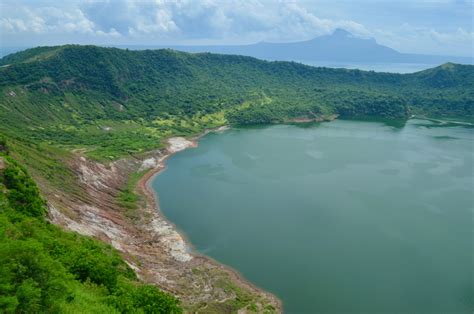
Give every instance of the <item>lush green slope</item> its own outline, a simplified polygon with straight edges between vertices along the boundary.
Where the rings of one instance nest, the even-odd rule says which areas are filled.
[[[29,176],[26,170],[6,154],[6,147],[4,141],[0,141],[0,266],[0,313],[31,313],[46,312],[83,313],[180,313],[177,300],[171,296],[160,291],[154,286],[141,284],[136,281],[135,274],[111,247],[95,240],[72,233],[65,232],[44,220],[46,207],[35,184]]]
[[[412,74],[404,75],[339,69],[315,68],[295,63],[262,61],[248,57],[204,54],[188,54],[170,50],[134,51],[88,46],[35,47],[0,59],[0,132],[9,138],[15,157],[28,167],[39,181],[68,195],[80,193],[74,175],[66,162],[73,157],[72,149],[80,149],[90,157],[98,159],[112,159],[160,147],[165,139],[170,136],[195,134],[205,129],[231,123],[240,124],[285,122],[302,118],[319,118],[336,114],[345,117],[379,117],[402,120],[415,113],[429,116],[474,119],[474,67],[451,64]],[[24,169],[6,153],[5,143],[0,140],[0,265],[0,312],[149,312],[152,307],[155,312],[179,312],[176,299],[151,286],[137,283],[132,271],[111,247],[85,237],[63,231],[43,220],[46,210],[35,184]],[[125,207],[134,207],[132,187],[127,186],[117,202]]]
[[[115,158],[127,153],[134,153],[157,147],[162,139],[174,134],[181,135],[193,134],[205,128],[231,123],[263,123],[288,121],[292,119],[338,114],[344,117],[380,117],[405,120],[412,113],[437,116],[473,118],[474,82],[474,67],[451,64],[413,74],[404,75],[339,69],[317,68],[289,62],[268,62],[247,57],[209,54],[191,54],[168,50],[155,50],[135,51],[89,46],[36,47],[1,59],[0,78],[0,131],[30,141],[44,141],[73,148],[87,147],[92,158]]]

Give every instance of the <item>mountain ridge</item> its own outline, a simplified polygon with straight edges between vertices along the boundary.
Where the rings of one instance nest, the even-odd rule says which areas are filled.
[[[404,120],[412,114],[473,118],[473,106],[474,66],[450,64],[411,74],[399,74],[316,67],[290,62],[260,60],[252,57],[204,53],[194,54],[167,49],[137,51],[91,46],[68,45],[35,48],[4,57],[0,61],[0,132],[22,134],[26,138],[66,145],[78,145],[92,142],[98,158],[145,150],[160,142],[168,134],[194,134],[203,128],[218,126],[225,123],[240,124],[286,122],[296,119],[323,119],[328,116],[339,115],[343,117],[376,117]],[[123,145],[118,144],[132,134],[116,132],[98,133],[96,137],[90,137],[90,126],[112,120],[126,130],[125,121],[141,121],[133,141]],[[155,131],[158,121],[171,120],[174,126],[169,129],[162,127]],[[114,147],[114,154],[99,140],[110,142]],[[188,125],[183,127],[174,124]]]
[[[378,44],[374,38],[364,38],[356,36],[349,32],[338,27],[332,34],[324,35],[307,40],[301,41],[283,43],[279,42],[261,42],[253,44],[241,45],[197,45],[193,46],[187,45],[159,45],[154,48],[169,48],[189,52],[205,52],[244,55],[269,60],[311,62],[358,62],[367,63],[374,62],[378,63],[382,62],[389,63],[415,63],[438,64],[449,62],[468,64],[473,64],[473,58],[456,56],[445,56],[409,53],[402,53],[392,48]]]
[[[293,61],[305,63],[311,65],[315,63],[342,63],[346,62],[365,63],[399,63],[437,65],[449,62],[464,64],[474,64],[473,57],[435,55],[408,53],[403,53],[389,47],[379,44],[374,38],[357,36],[341,28],[337,28],[330,34],[324,35],[301,41],[283,42],[273,42],[261,41],[253,44],[233,45],[124,45],[111,46],[118,48],[136,50],[159,49],[170,49],[193,53],[204,52],[249,56],[270,61]],[[16,53],[15,52],[2,56],[5,57]]]
[[[34,178],[48,203],[49,221],[68,229],[105,241],[115,247],[104,246],[104,251],[119,255],[128,262],[118,261],[131,275],[133,269],[143,280],[177,296],[186,312],[235,312],[248,310],[267,313],[280,312],[282,306],[276,298],[248,284],[237,274],[203,257],[193,258],[191,262],[177,261],[163,243],[167,236],[173,238],[172,227],[162,227],[164,219],[151,201],[145,200],[136,185],[149,168],[162,169],[165,158],[171,151],[168,139],[173,137],[192,138],[210,129],[228,125],[287,123],[330,120],[336,117],[383,119],[396,130],[413,114],[426,116],[474,120],[474,66],[449,63],[412,74],[377,73],[368,71],[314,67],[294,62],[266,61],[244,56],[204,53],[187,53],[169,49],[136,51],[92,46],[67,45],[35,48],[1,58],[0,77],[0,206],[5,196],[14,198],[15,194],[2,193],[2,170],[11,166],[8,155],[25,166]],[[81,308],[81,301],[90,306],[110,306],[104,294],[91,285],[83,267],[97,277],[115,270],[109,263],[91,263],[86,260],[78,269],[86,286],[74,291],[84,291],[96,296],[93,300],[88,295],[63,293],[51,303],[55,305]],[[153,287],[140,288],[139,283],[130,281],[132,287],[121,284],[118,290],[111,291],[115,301],[129,310],[154,303],[164,303],[152,295],[164,296]],[[66,262],[80,262],[87,253],[75,243],[74,255]],[[56,232],[47,238],[64,241],[68,236]],[[21,247],[16,239],[9,239],[10,248]],[[165,294],[165,300],[174,307],[177,301]],[[18,233],[0,232],[10,238]],[[11,217],[18,221],[18,213],[12,213]],[[24,203],[25,197],[16,197]],[[133,294],[128,299],[122,295]],[[30,227],[32,220],[25,220]],[[10,277],[0,276],[4,281]]]

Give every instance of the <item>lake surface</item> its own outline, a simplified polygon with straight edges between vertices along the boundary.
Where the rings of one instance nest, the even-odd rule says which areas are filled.
[[[396,63],[368,62],[364,63],[344,62],[329,62],[307,61],[299,61],[302,63],[313,66],[320,67],[340,68],[351,69],[357,69],[367,71],[398,73],[404,74],[405,73],[412,73],[424,70],[435,67],[441,64],[425,63]]]
[[[404,126],[392,126],[381,123],[337,120],[332,122],[305,126],[280,125],[264,127],[232,129],[222,133],[211,133],[200,140],[198,148],[186,150],[171,157],[167,162],[167,169],[151,183],[159,194],[161,207],[166,217],[187,235],[196,250],[236,269],[255,284],[281,297],[286,313],[472,313],[474,308],[473,267],[474,238],[473,157],[474,129],[422,120],[411,120]]]

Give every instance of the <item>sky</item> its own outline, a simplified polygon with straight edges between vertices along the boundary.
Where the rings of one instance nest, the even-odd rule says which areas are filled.
[[[54,45],[70,43],[106,45],[137,45],[244,44],[262,41],[275,42],[300,41],[331,33],[337,28],[343,28],[360,37],[373,37],[379,43],[403,52],[460,56],[472,56],[474,49],[474,9],[472,0],[400,0],[396,1],[382,0],[294,0],[288,1],[266,0],[97,0],[1,0],[0,5],[0,46],[5,47],[31,47],[41,45]]]

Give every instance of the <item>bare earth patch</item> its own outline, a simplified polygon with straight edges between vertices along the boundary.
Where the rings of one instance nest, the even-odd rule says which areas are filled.
[[[184,238],[177,232],[175,227],[164,218],[158,208],[154,193],[148,185],[150,179],[164,168],[164,162],[170,155],[187,148],[197,146],[197,138],[192,140],[178,137],[170,138],[166,149],[154,151],[142,159],[122,159],[106,165],[88,160],[79,154],[69,165],[77,176],[77,182],[82,192],[71,195],[41,187],[49,203],[49,219],[54,223],[81,234],[95,237],[109,243],[121,252],[126,261],[143,281],[156,284],[164,290],[174,294],[181,300],[183,306],[187,312],[216,313],[237,312],[241,313],[252,312],[281,312],[281,302],[274,296],[257,288],[245,280],[236,272],[208,258],[191,252]],[[126,210],[117,204],[117,196],[131,173],[150,169],[139,182],[136,190],[143,198],[132,220],[125,215]]]

